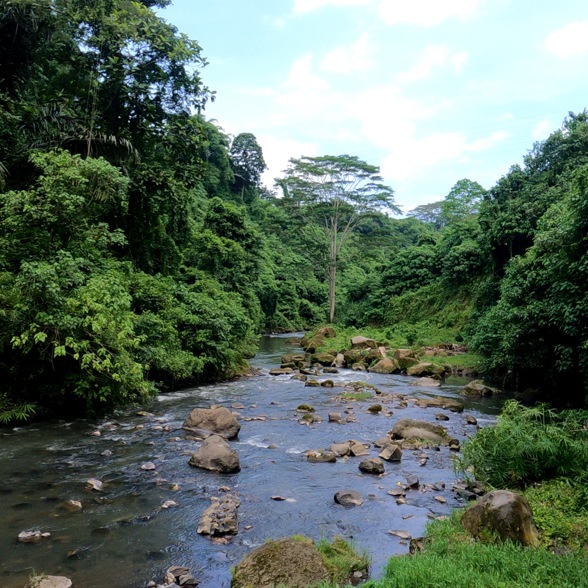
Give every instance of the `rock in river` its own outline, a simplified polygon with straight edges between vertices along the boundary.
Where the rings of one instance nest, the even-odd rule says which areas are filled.
[[[189,462],[189,465],[220,473],[233,473],[241,470],[237,452],[231,448],[226,440],[219,435],[212,435],[204,440],[200,448],[194,453]]]
[[[206,431],[230,439],[236,438],[240,430],[240,425],[233,414],[226,407],[218,407],[211,409],[194,409],[186,419],[182,426],[183,429],[190,431],[195,430],[199,432]]]

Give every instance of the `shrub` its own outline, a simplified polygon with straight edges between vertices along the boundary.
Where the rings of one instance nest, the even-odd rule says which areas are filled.
[[[462,447],[462,455],[457,468],[464,472],[471,468],[476,478],[495,487],[523,487],[533,482],[560,477],[587,481],[588,477],[588,430],[586,426],[588,411],[565,411],[557,412],[545,405],[527,408],[514,401],[507,401],[495,427],[483,428]]]

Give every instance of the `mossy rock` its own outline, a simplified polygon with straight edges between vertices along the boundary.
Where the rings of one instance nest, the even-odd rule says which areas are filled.
[[[323,366],[331,366],[335,361],[336,354],[334,355],[330,353],[320,352],[321,353],[316,353],[312,355],[312,360],[311,358],[312,363],[317,363]]]
[[[315,353],[324,343],[324,337],[318,335],[307,341],[305,346],[303,347],[307,352],[311,353]]]
[[[336,332],[334,328],[330,326],[320,328],[317,332],[317,335],[322,336],[325,338],[335,338],[336,336]]]
[[[420,363],[418,359],[411,357],[403,357],[395,359],[401,371],[406,372],[410,368],[419,364]]]
[[[271,541],[259,547],[249,554],[234,568],[232,577],[231,588],[273,588],[281,585],[292,588],[310,587],[331,580],[331,575],[315,545],[310,539],[299,537],[294,537]]]
[[[297,407],[297,411],[302,412],[313,412],[316,410],[315,409],[312,405],[306,404],[301,404]]]

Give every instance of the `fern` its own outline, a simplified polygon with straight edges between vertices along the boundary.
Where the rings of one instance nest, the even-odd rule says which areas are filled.
[[[0,424],[6,425],[16,421],[21,422],[28,420],[31,417],[36,414],[38,407],[33,403],[26,403],[14,404],[7,398],[5,394],[0,394]]]

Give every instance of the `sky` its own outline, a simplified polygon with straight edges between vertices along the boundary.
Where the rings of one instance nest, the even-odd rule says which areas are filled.
[[[396,202],[406,212],[422,204],[442,200],[458,180],[468,178],[489,189],[540,141],[559,128],[570,111],[577,113],[588,107],[588,1],[582,0],[176,0],[159,15],[200,44],[208,65],[201,71],[204,84],[216,92],[216,101],[208,104],[204,113],[230,135],[253,133],[261,145],[268,168],[262,179],[271,188],[293,157],[350,154],[379,167],[385,183],[394,189]]]

